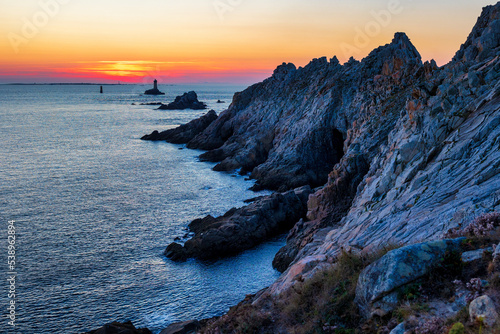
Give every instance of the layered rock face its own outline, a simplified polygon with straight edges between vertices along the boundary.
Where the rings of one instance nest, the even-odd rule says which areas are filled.
[[[356,68],[365,78],[353,88],[355,98],[350,105],[352,109],[337,117],[352,119],[347,125],[344,157],[334,168],[325,187],[309,198],[308,222],[302,224],[305,228],[296,230],[281,253],[282,258],[292,259],[292,265],[270,290],[276,294],[291,286],[298,275],[307,277],[328,262],[333,262],[341,249],[367,252],[388,244],[410,244],[425,240],[438,239],[451,228],[470,221],[479,214],[500,209],[500,2],[494,6],[486,7],[469,37],[450,63],[440,68],[431,63],[420,64],[417,57],[408,57],[411,48],[406,39],[399,36],[389,45],[376,50],[360,63],[342,66]],[[345,194],[353,194],[350,206],[338,202]],[[368,164],[367,169],[357,167],[360,156]],[[390,50],[393,57],[382,57],[385,50]],[[339,218],[339,212],[346,208],[344,216]],[[289,263],[281,263],[281,269]]]
[[[375,50],[360,62],[353,59],[341,66],[337,59],[315,59],[306,67],[297,69],[292,63],[278,66],[272,77],[235,95],[231,107],[188,143],[188,147],[209,150],[200,158],[219,162],[215,170],[231,170],[240,168],[258,180],[259,186],[282,191],[307,184],[311,186],[326,185],[309,198],[307,219],[296,225],[288,237],[287,244],[277,256],[274,265],[282,271],[292,265],[271,290],[277,293],[291,285],[296,277],[313,273],[325,263],[334,261],[341,248],[367,252],[386,244],[409,244],[428,239],[437,239],[450,229],[478,214],[500,208],[500,114],[499,110],[500,34],[499,5],[486,7],[469,37],[450,63],[440,68],[433,62],[422,63],[420,55],[405,34],[397,33],[392,42]]]

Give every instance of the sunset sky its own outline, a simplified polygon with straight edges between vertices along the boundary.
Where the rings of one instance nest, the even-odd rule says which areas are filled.
[[[84,82],[107,83],[147,83],[155,76],[162,83],[187,83],[216,82],[249,84],[260,81],[270,75],[275,67],[283,62],[291,62],[303,67],[313,58],[336,55],[344,63],[351,55],[360,60],[376,47],[390,42],[395,32],[402,31],[406,32],[425,60],[434,59],[441,65],[447,63],[465,40],[481,12],[481,8],[496,1],[489,0],[256,0],[0,0],[0,83]]]

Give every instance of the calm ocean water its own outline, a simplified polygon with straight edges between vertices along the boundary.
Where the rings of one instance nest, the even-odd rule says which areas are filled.
[[[253,184],[242,177],[212,171],[213,164],[198,162],[199,151],[179,150],[180,145],[139,141],[141,136],[155,129],[169,129],[201,115],[206,111],[157,111],[155,106],[131,105],[140,102],[167,101],[188,90],[197,90],[200,99],[218,112],[228,107],[234,92],[245,87],[213,86],[159,86],[168,96],[148,97],[139,95],[148,87],[121,85],[104,87],[104,94],[98,94],[99,86],[0,86],[0,270],[3,274],[0,295],[0,333],[77,333],[96,328],[108,322],[132,320],[136,326],[147,326],[156,333],[172,322],[220,315],[250,292],[254,293],[272,283],[279,275],[271,266],[272,257],[282,245],[282,241],[270,242],[233,258],[207,263],[192,260],[181,264],[171,262],[162,255],[167,244],[185,233],[184,229],[191,220],[210,214],[219,215],[257,194],[246,190]],[[7,228],[9,220],[16,220],[16,330],[7,324]],[[225,100],[226,104],[216,104],[217,99]]]

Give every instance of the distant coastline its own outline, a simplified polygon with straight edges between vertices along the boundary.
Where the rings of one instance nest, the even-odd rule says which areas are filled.
[[[89,85],[94,85],[111,86],[132,85],[142,85],[146,86],[148,84],[144,84],[124,83],[107,84],[105,83],[0,83],[0,85],[78,85],[82,86]],[[174,86],[174,84],[166,84],[163,86]]]

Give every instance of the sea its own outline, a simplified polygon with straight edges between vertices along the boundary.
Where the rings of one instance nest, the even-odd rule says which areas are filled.
[[[200,84],[196,85],[159,85],[165,96],[143,96],[143,92],[150,87],[142,85],[105,85],[100,95],[98,85],[0,85],[0,274],[0,332],[30,334],[55,333],[82,333],[114,321],[132,321],[136,327],[147,327],[156,334],[173,322],[220,316],[247,296],[269,286],[280,274],[272,268],[272,259],[284,242],[283,238],[277,238],[234,257],[208,262],[192,260],[182,263],[172,262],[163,255],[166,246],[178,237],[186,237],[188,222],[207,215],[220,216],[231,208],[244,206],[244,200],[265,194],[248,190],[254,183],[237,174],[212,171],[214,164],[200,161],[198,156],[203,152],[164,142],[141,141],[140,137],[153,131],[170,129],[203,115],[206,111],[183,110],[167,111],[157,110],[157,106],[140,103],[171,102],[178,95],[191,90],[196,91],[200,100],[219,113],[228,108],[234,93],[246,87],[227,85]]]

